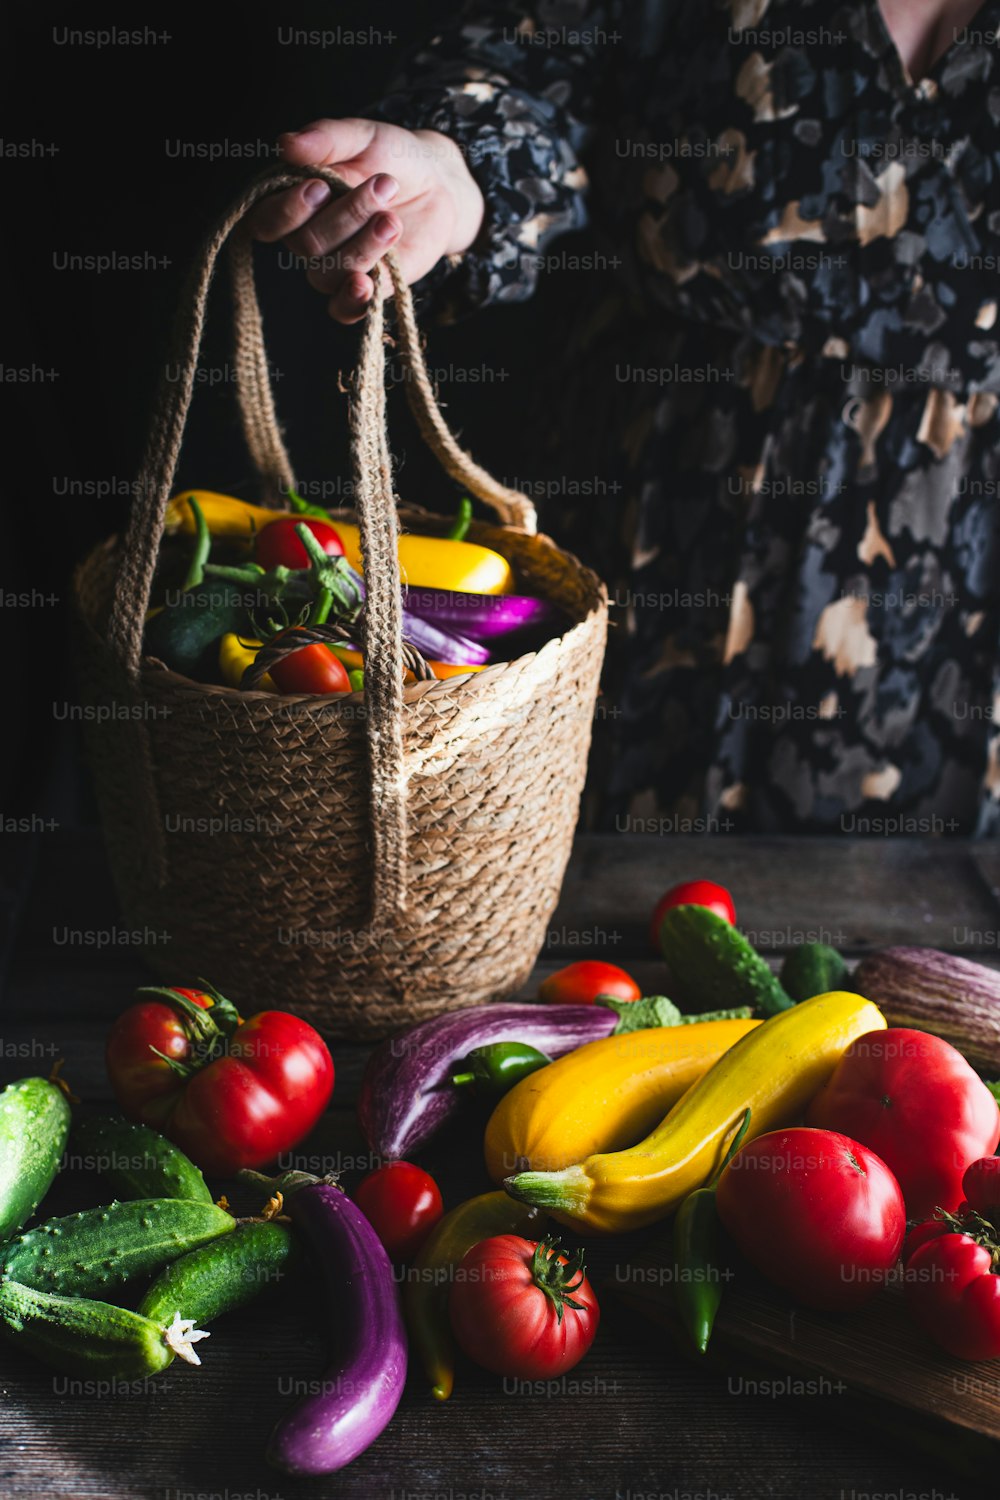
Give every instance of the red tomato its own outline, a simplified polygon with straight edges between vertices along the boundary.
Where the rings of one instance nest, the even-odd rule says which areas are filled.
[[[570,1370],[582,1359],[593,1342],[600,1316],[597,1300],[584,1272],[581,1257],[567,1258],[552,1241],[534,1242],[511,1234],[482,1240],[465,1254],[450,1293],[450,1317],[456,1340],[467,1355],[478,1364],[501,1375],[530,1379],[551,1378]]]
[[[260,1167],[297,1145],[314,1127],[329,1101],[334,1085],[334,1065],[324,1041],[308,1023],[282,1011],[262,1011],[244,1022],[226,998],[193,989],[140,989],[139,995],[157,996],[129,1007],[112,1026],[106,1049],[107,1070],[118,1103],[128,1118],[153,1127],[173,1141],[205,1171],[226,1176],[244,1167]]]
[[[660,952],[659,931],[662,919],[667,910],[679,905],[697,905],[704,906],[732,925],[736,920],[735,908],[731,895],[725,887],[706,880],[693,880],[678,884],[670,888],[660,899],[655,908],[650,925],[650,937],[652,948]]]
[[[904,1290],[908,1306],[915,1319],[939,1345],[956,1358],[972,1361],[995,1359],[1000,1355],[1000,1278],[993,1271],[992,1246],[981,1245],[969,1235],[951,1232],[932,1238],[917,1249],[907,1264],[904,1276]]]
[[[285,657],[270,669],[270,675],[282,693],[328,694],[351,692],[350,683],[346,667],[324,644],[314,643]],[[283,633],[275,640],[283,640],[287,633]]]
[[[910,1229],[905,1238],[901,1253],[901,1259],[905,1267],[916,1251],[929,1241],[939,1237],[943,1234],[953,1232],[953,1227],[941,1219],[932,1219],[917,1223]]]
[[[596,960],[584,960],[570,964],[547,978],[539,987],[538,996],[543,1002],[559,1004],[592,1004],[598,996],[608,996],[625,1001],[634,1001],[641,997],[641,989],[624,970],[612,964]]]
[[[296,526],[303,523],[316,538],[328,556],[344,556],[344,548],[338,533],[332,525],[319,519],[289,515],[280,518],[263,527],[256,535],[254,543],[255,561],[267,570],[280,565],[293,569],[306,569],[309,565],[309,557],[305,547],[296,532]]]
[[[815,1097],[806,1116],[810,1125],[842,1131],[878,1152],[902,1186],[910,1219],[930,1218],[937,1207],[954,1212],[963,1197],[962,1176],[971,1162],[994,1152],[1000,1139],[1000,1114],[995,1099],[960,1053],[946,1041],[918,1030],[892,1028],[863,1035],[848,1047],[826,1087]]]
[[[970,1164],[963,1176],[962,1185],[969,1208],[977,1212],[996,1226],[1000,1228],[1000,1156],[986,1156]]]
[[[872,1151],[846,1136],[823,1130],[796,1128],[765,1134],[743,1146],[724,1170],[716,1191],[720,1219],[746,1257],[767,1277],[805,1305],[832,1311],[862,1304],[882,1286],[896,1262],[907,1225],[903,1195],[888,1166]]]
[[[369,1174],[359,1185],[354,1195],[356,1203],[369,1221],[391,1258],[395,1260],[408,1260],[415,1254],[443,1214],[443,1202],[437,1184],[427,1172],[407,1161],[392,1161]]]

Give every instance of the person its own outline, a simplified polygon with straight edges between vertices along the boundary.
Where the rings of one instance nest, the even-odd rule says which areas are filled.
[[[256,235],[319,261],[306,273],[339,323],[358,322],[372,294],[371,269],[388,247],[443,318],[530,295],[559,235],[585,225],[614,273],[595,271],[550,383],[547,415],[556,465],[590,455],[609,483],[599,498],[560,500],[546,527],[605,575],[625,626],[612,633],[610,742],[600,762],[596,825],[771,832],[996,834],[1000,809],[997,487],[1000,373],[997,260],[1000,225],[1000,89],[994,0],[853,0],[821,7],[806,0],[620,0],[467,7],[409,61],[369,118],[319,120],[280,139],[286,161],[334,166],[353,190],[336,200],[318,180],[293,188],[258,207]]]

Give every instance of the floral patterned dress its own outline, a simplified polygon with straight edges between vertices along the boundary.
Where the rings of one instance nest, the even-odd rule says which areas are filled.
[[[602,571],[619,606],[609,680],[611,706],[595,751],[590,817],[599,827],[822,832],[994,834],[1000,824],[998,488],[1000,481],[1000,78],[995,35],[1000,5],[988,3],[919,84],[908,78],[875,0],[663,0],[562,3],[468,8],[411,61],[377,112],[406,125],[436,128],[459,140],[489,204],[482,236],[466,255],[434,269],[424,288],[450,316],[532,293],[541,268],[559,265],[558,234],[591,222],[594,266],[547,408],[551,474],[596,475],[591,488],[567,481],[542,515],[548,529]]]

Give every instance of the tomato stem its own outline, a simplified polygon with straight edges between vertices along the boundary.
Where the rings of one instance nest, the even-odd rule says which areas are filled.
[[[554,1304],[557,1315],[557,1322],[561,1323],[565,1306],[580,1311],[586,1311],[584,1304],[574,1300],[570,1294],[581,1287],[585,1279],[585,1267],[582,1249],[561,1261],[562,1249],[556,1236],[548,1236],[537,1244],[533,1253],[530,1268],[534,1282]]]
[[[184,1031],[196,1060],[184,1061],[170,1057],[150,1044],[149,1050],[166,1062],[177,1075],[186,1080],[225,1053],[230,1038],[242,1021],[234,1005],[204,980],[199,980],[203,993],[213,1001],[210,1007],[201,1007],[180,991],[164,986],[144,986],[135,991],[138,997],[156,997],[167,1002],[179,1014]]]

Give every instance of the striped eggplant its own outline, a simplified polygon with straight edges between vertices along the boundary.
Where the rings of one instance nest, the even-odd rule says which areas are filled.
[[[863,959],[855,970],[851,987],[879,1006],[891,1026],[916,1028],[941,1037],[957,1048],[975,1066],[993,1078],[1000,1072],[1000,973],[975,962],[929,948],[900,946],[881,950]]]

